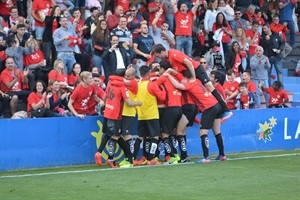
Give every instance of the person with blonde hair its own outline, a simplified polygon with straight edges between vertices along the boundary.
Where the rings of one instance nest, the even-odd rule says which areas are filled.
[[[59,83],[60,87],[67,87],[68,85],[67,80],[68,82],[68,76],[64,71],[64,64],[63,60],[59,59],[56,59],[54,63],[53,70],[50,71],[48,75],[48,79],[49,81],[53,80],[57,80]]]
[[[93,84],[93,80],[92,73],[90,72],[85,71],[81,73],[80,78],[82,82],[75,89],[70,97],[70,99],[68,103],[68,107],[71,112],[74,116],[81,118],[79,119],[84,119],[86,115],[90,115],[89,105],[91,98],[94,98],[99,104],[102,107],[104,104],[103,100],[99,98],[96,94],[95,87]]]

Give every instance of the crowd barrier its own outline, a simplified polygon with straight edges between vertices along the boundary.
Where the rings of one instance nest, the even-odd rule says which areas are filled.
[[[65,118],[50,118],[20,119],[14,120],[6,119],[0,120],[0,171],[5,171],[22,169],[77,165],[94,163],[94,154],[101,141],[103,135],[102,130],[102,122],[103,118],[101,117],[87,117],[83,120],[75,117]],[[272,109],[242,110],[234,111],[234,115],[222,125],[221,130],[224,139],[225,149],[225,153],[279,150],[287,150],[300,148],[299,135],[300,137],[300,108],[289,108],[285,109]],[[199,125],[195,124],[187,130],[187,148],[190,156],[200,156],[202,152],[199,134]],[[216,143],[213,135],[210,131],[209,135],[210,141],[210,151],[213,155],[217,153]],[[124,154],[118,146],[116,152],[116,158],[120,159]],[[103,157],[107,159],[107,148],[103,153]]]

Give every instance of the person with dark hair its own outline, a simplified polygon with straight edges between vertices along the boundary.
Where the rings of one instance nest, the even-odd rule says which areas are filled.
[[[225,18],[224,14],[221,12],[217,14],[216,18],[215,23],[213,23],[212,31],[214,32],[214,39],[217,40],[218,40],[223,43],[222,44],[223,52],[222,50],[223,55],[226,55],[228,51],[230,42],[231,40],[232,32],[230,24],[229,24]],[[221,33],[223,35],[220,37]]]
[[[209,150],[209,140],[207,135],[210,128],[212,129],[215,136],[219,151],[219,156],[215,159],[218,160],[224,161],[227,159],[224,152],[223,137],[222,139],[220,127],[221,121],[220,119],[222,114],[222,107],[209,91],[205,87],[199,80],[195,79],[189,70],[184,70],[183,73],[187,81],[186,83],[180,83],[172,76],[168,73],[163,74],[168,77],[171,82],[177,89],[184,90],[188,91],[188,92],[194,101],[198,108],[198,110],[202,112],[201,121],[200,135],[203,153],[203,158],[200,159],[194,162],[199,163],[210,163]]]
[[[281,54],[284,49],[284,42],[282,38],[278,33],[271,31],[270,26],[269,24],[265,24],[263,27],[263,31],[264,33],[261,40],[261,46],[263,47],[265,54],[268,58],[271,65],[271,66],[268,71],[269,77],[269,85],[271,85],[271,75],[272,69],[274,66],[277,75],[278,81],[280,81],[283,85],[283,78],[282,71],[283,65],[282,58],[282,54]]]
[[[234,41],[230,46],[229,50],[225,57],[225,63],[226,71],[229,71],[227,70],[232,69],[235,74],[235,77],[239,78],[242,73],[243,73],[244,69],[242,65],[242,61],[243,55],[242,55],[239,43],[236,41]]]
[[[40,80],[39,79],[36,83],[35,88],[34,87],[33,92],[30,93],[27,100],[27,111],[29,115],[30,113],[31,118],[40,117],[53,117],[53,113],[50,109],[49,97],[50,99],[52,96],[52,92],[46,92],[46,86],[44,82]]]
[[[162,59],[158,68],[160,77],[155,81],[158,86],[163,86],[166,91],[166,97],[164,114],[160,117],[161,125],[161,134],[162,140],[166,149],[165,154],[170,157],[168,161],[171,164],[177,164],[180,158],[177,152],[176,146],[174,144],[173,139],[176,141],[173,135],[173,131],[177,126],[178,123],[182,116],[181,101],[181,91],[176,89],[171,83],[167,77],[161,75],[166,72],[170,68],[171,70],[171,63]],[[186,149],[186,147],[183,148]]]
[[[30,93],[30,92],[26,90],[24,90],[28,88],[28,79],[27,77],[29,73],[29,70],[25,67],[24,72],[16,67],[15,64],[14,59],[11,57],[7,57],[5,61],[5,65],[6,67],[2,72],[0,76],[1,84],[1,90],[7,94],[11,97],[10,106],[12,116],[16,111],[17,107],[17,103],[19,99],[23,101],[23,102],[27,102],[27,98]]]
[[[139,29],[141,24],[143,23],[147,23],[146,19],[145,21],[141,13],[139,12],[138,11],[137,5],[133,3],[131,3],[129,7],[129,12],[127,22],[128,20],[128,29],[131,31],[133,39],[139,35]]]
[[[229,69],[226,73],[227,77],[227,81],[225,82],[223,86],[226,97],[226,103],[229,109],[232,110],[237,109],[235,108],[236,98],[237,94],[238,96],[239,90],[239,81],[238,83],[235,79],[235,74],[232,69]]]
[[[80,79],[81,67],[82,66],[78,63],[74,63],[72,68],[72,72],[68,75],[68,85],[70,86],[74,86],[75,81],[78,79]]]
[[[245,82],[241,82],[239,85],[239,89],[240,93],[238,94],[236,98],[236,102],[235,106],[237,110],[239,110],[244,109],[242,110],[254,109],[256,104],[255,98],[255,94],[254,94],[248,90],[248,84]]]
[[[147,66],[141,66],[139,70],[140,70],[140,75],[142,78],[138,84],[138,88],[137,99],[143,102],[143,104],[137,108],[138,118],[137,132],[138,136],[135,142],[134,146],[134,150],[133,157],[137,160],[137,156],[142,140],[142,138],[146,138],[149,142],[148,148],[144,149],[147,154],[147,165],[158,165],[163,164],[154,158],[156,151],[158,147],[158,139],[160,134],[159,113],[158,109],[157,100],[164,101],[166,97],[166,91],[160,89],[156,83],[149,81],[150,75],[150,68]],[[140,165],[142,161],[137,161],[135,165]],[[144,143],[146,142],[144,139]]]
[[[202,83],[214,96],[218,101],[222,107],[224,112],[221,121],[223,122],[230,118],[233,114],[227,107],[225,102],[221,96],[214,87],[209,79],[208,75],[203,67],[199,62],[195,61],[183,53],[178,50],[173,49],[167,50],[165,49],[163,45],[159,44],[152,46],[152,51],[155,55],[156,56],[162,59],[164,59],[172,63],[172,66],[176,71],[181,72],[185,70],[186,69],[190,70],[191,73],[193,77],[199,79]]]
[[[236,30],[238,28],[242,28],[244,30],[248,29],[248,25],[249,26],[246,20],[242,18],[241,19],[242,13],[242,12],[240,8],[235,8],[235,16],[234,20],[230,21],[230,23],[232,30]]]
[[[247,69],[250,69],[250,59],[254,54],[255,56],[255,50],[258,45],[259,47],[260,41],[260,39],[261,35],[258,30],[259,24],[257,21],[253,21],[252,24],[252,28],[248,30],[245,31],[246,36],[249,44],[249,49],[247,53],[248,54],[247,61]]]
[[[54,45],[55,45],[57,52],[57,58],[63,60],[65,69],[65,73],[70,74],[72,69],[73,64],[77,62],[76,61],[74,54],[75,49],[75,45],[78,44],[80,45],[82,41],[80,41],[82,40],[77,38],[77,35],[74,29],[68,26],[68,20],[67,16],[61,16],[59,22],[61,26],[62,27],[60,27],[54,31],[53,36]]]
[[[119,37],[116,35],[112,35],[110,38],[110,48],[106,48],[103,53],[102,56],[103,60],[107,61],[106,62],[105,67],[105,80],[107,81],[109,80],[109,76],[114,74],[115,73],[117,69],[123,69],[125,70],[130,63],[130,58],[125,49],[119,46]]]
[[[216,89],[221,95],[224,98],[222,99],[226,99],[226,98],[225,94],[224,89],[220,83],[219,83],[222,78],[223,78],[220,72],[215,70],[213,70],[212,72],[211,70],[210,77],[210,81],[211,81],[213,85]],[[225,77],[224,78],[225,80]]]
[[[288,96],[286,92],[282,87],[282,85],[280,81],[274,81],[271,87],[265,88],[263,82],[259,83],[261,84],[259,85],[262,90],[263,91],[269,94],[270,96],[268,104],[268,108],[285,108],[289,106],[285,105],[289,100]]]

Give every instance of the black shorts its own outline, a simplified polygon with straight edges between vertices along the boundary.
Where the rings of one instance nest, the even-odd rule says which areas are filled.
[[[167,107],[165,109],[161,124],[162,124],[162,126],[161,128],[163,133],[170,134],[172,134],[174,129],[176,128],[179,120],[181,119],[182,115],[182,108],[180,107]]]
[[[137,130],[138,136],[143,137],[152,137],[150,138],[156,137],[160,135],[160,129],[159,120],[157,119],[153,119],[151,120],[138,120],[138,126]]]
[[[133,129],[134,125],[135,117],[127,116],[122,116],[122,135],[132,135],[133,133]]]
[[[107,119],[107,130],[106,130],[108,135],[111,136],[120,136],[122,132],[121,130],[122,126],[122,120],[115,120]]]
[[[207,74],[205,70],[201,64],[199,67],[195,69],[195,72],[196,78],[200,80],[203,85],[204,85],[208,82],[210,82],[210,79]]]
[[[221,105],[218,102],[217,104],[205,110],[204,111],[202,114],[201,121],[201,125],[200,129],[208,129],[208,130],[212,128],[213,126],[214,120],[217,119],[221,118],[222,113],[223,113]]]
[[[159,116],[160,128],[161,130],[162,125],[162,121],[165,110],[165,106],[164,108],[158,108],[159,112]]]
[[[193,126],[194,120],[198,112],[198,107],[194,104],[186,104],[182,106],[182,113],[185,115],[189,122],[188,122],[187,126]]]

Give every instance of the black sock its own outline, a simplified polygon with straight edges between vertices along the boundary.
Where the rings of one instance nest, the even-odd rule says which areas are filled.
[[[186,143],[183,135],[180,135],[176,137],[178,141],[178,145],[181,152],[181,160],[183,160],[187,158],[188,156],[186,147]]]
[[[117,140],[116,140],[112,138],[111,137],[108,143],[109,148],[108,153],[108,158],[109,160],[113,160],[113,159],[115,152]]]
[[[138,151],[139,153],[140,145],[142,141],[140,138],[136,138],[134,145],[134,149],[133,158],[136,159],[137,157]]]
[[[131,164],[132,163],[133,157],[134,147],[134,143],[132,138],[131,138],[127,140],[126,141],[127,144],[128,146],[130,158],[129,156],[128,160]]]
[[[147,138],[144,139],[143,148],[143,156],[147,158],[150,148],[151,142],[150,144],[151,140]]]
[[[220,94],[215,88],[211,93],[212,93],[212,94],[217,100],[221,106],[223,111],[224,112],[228,112],[229,110],[224,100]]]
[[[209,156],[209,140],[207,135],[202,135],[201,138],[201,143],[203,152],[203,156],[204,158],[208,158]]]
[[[150,147],[149,152],[147,157],[147,161],[148,159],[149,161],[153,159],[155,155],[157,149],[157,145],[158,141],[157,139],[151,139],[150,143]]]
[[[172,147],[174,154],[178,154],[177,149],[177,141],[174,135],[170,135],[169,138],[172,145]]]
[[[165,151],[166,153],[164,154],[171,156],[169,157],[174,157],[174,154],[173,149],[171,145],[170,141],[168,137],[167,137],[163,139],[163,142],[165,147]]]
[[[225,156],[224,151],[224,147],[223,140],[220,132],[219,134],[215,135],[216,140],[219,151],[219,155]]]
[[[160,147],[162,147],[163,145],[161,138],[159,138],[158,142],[158,146],[156,150],[155,157],[159,158],[160,154],[160,150],[161,152]]]
[[[129,159],[129,158],[133,156],[131,154],[130,152],[128,144],[126,142],[123,137],[121,137],[118,139],[118,143],[122,150],[124,151],[125,157]]]
[[[100,145],[98,149],[98,153],[99,151],[101,154],[104,149],[107,143],[110,138],[110,136],[106,134],[105,134],[101,141]]]

